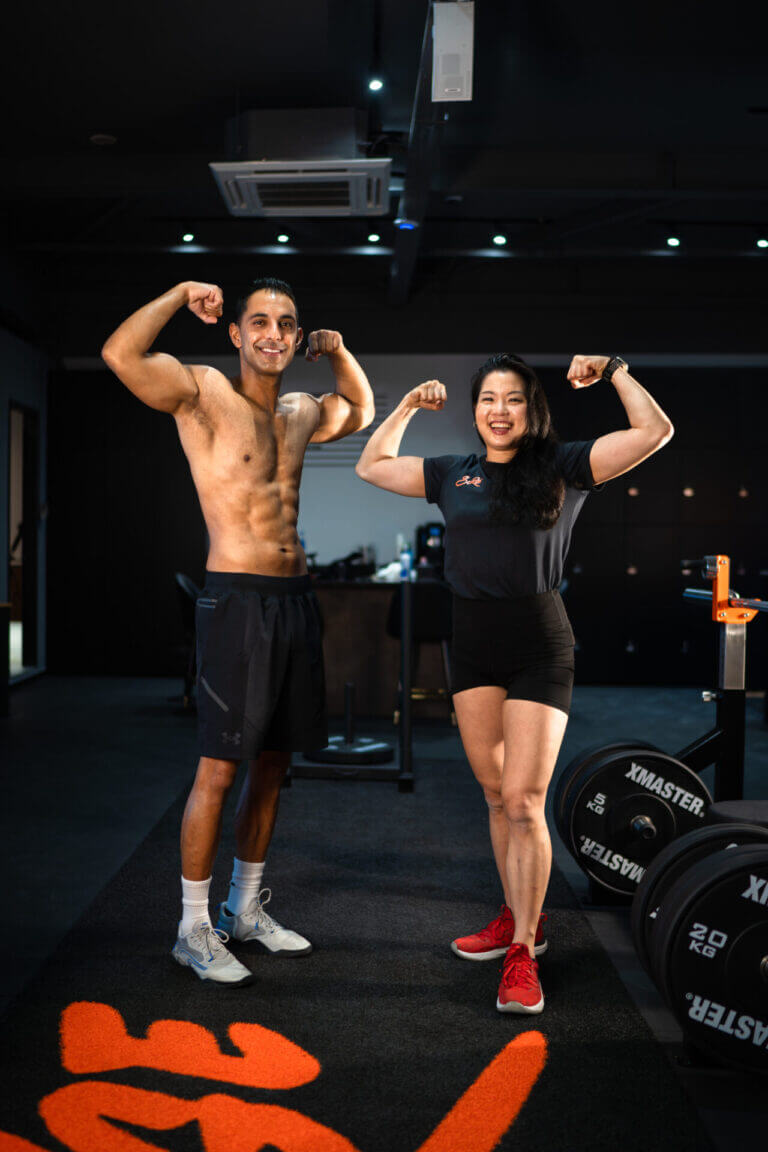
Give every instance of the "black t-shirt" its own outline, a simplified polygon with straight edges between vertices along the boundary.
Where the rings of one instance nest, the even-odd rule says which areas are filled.
[[[484,456],[441,456],[423,460],[426,500],[439,506],[446,523],[445,579],[458,596],[471,599],[510,598],[555,590],[559,587],[574,524],[589,491],[595,487],[589,463],[592,440],[557,444],[555,451],[555,461],[566,484],[563,508],[555,525],[546,530],[527,524],[498,524],[491,521],[489,503],[492,470],[508,465],[487,463]]]

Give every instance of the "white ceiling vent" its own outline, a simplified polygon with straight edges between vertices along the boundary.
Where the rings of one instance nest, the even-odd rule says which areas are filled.
[[[341,217],[380,216],[389,212],[389,183],[391,159],[354,159],[347,160],[267,161],[210,163],[210,167],[231,215],[250,217]]]

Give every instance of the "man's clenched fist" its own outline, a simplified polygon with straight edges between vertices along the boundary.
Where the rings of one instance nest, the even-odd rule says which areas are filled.
[[[186,286],[188,296],[187,301],[187,307],[199,318],[205,323],[214,325],[223,313],[223,294],[221,289],[216,285],[198,282],[189,282]]]
[[[610,359],[608,356],[596,356],[576,355],[573,359],[567,374],[567,378],[571,383],[573,388],[587,387],[600,379],[604,370]]]
[[[431,380],[421,384],[409,392],[406,397],[406,403],[412,408],[424,408],[430,410],[441,410],[444,406],[446,399],[446,390],[443,384],[435,380]]]
[[[309,334],[306,355],[306,359],[313,362],[318,360],[322,355],[329,355],[341,351],[344,347],[341,334],[337,331],[325,330],[316,330]]]

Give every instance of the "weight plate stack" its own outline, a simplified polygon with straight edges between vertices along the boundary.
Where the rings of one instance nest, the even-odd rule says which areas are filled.
[[[555,817],[558,829],[568,849],[590,878],[608,891],[629,897],[633,896],[650,861],[672,840],[702,825],[712,798],[702,780],[681,761],[653,748],[635,745],[630,747],[596,753],[570,771],[555,796]]]
[[[597,744],[583,749],[570,760],[558,777],[553,798],[553,809],[556,826],[561,837],[569,848],[568,839],[568,801],[572,784],[580,779],[582,773],[598,758],[613,753],[635,748],[647,748],[655,750],[655,746],[640,740],[616,740],[607,744]]]
[[[651,945],[651,972],[691,1043],[716,1060],[748,1071],[768,1074],[768,845],[754,844],[711,855],[690,868],[671,886],[659,911]]]
[[[636,951],[646,972],[651,973],[651,943],[656,927],[659,909],[664,903],[671,888],[686,871],[701,860],[720,852],[754,843],[768,844],[768,829],[754,824],[724,824],[706,825],[674,840],[658,853],[649,864],[633,898],[631,910],[631,929]]]
[[[743,800],[717,801],[711,806],[709,814],[709,822],[715,822],[742,823],[747,822],[768,828],[768,800]]]

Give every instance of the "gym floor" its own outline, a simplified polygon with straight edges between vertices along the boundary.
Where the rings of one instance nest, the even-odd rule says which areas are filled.
[[[194,721],[181,711],[177,681],[45,677],[19,686],[11,696],[11,716],[0,725],[0,745],[13,771],[7,774],[5,805],[0,824],[12,880],[12,920],[19,961],[5,974],[0,1002],[3,1011],[187,785],[194,765]],[[582,904],[592,927],[700,1113],[714,1146],[723,1150],[754,1143],[768,1120],[768,1102],[735,1072],[686,1067],[680,1029],[635,958],[626,908],[590,906],[586,878],[554,835],[555,860]],[[714,724],[714,705],[702,703],[700,691],[688,688],[612,687],[577,687],[559,769],[581,748],[598,742],[639,735],[674,753]],[[748,699],[745,796],[768,799],[768,731],[763,720],[763,700]],[[435,722],[415,726],[414,762],[417,790],[419,759],[460,758],[459,734],[447,724]],[[361,731],[383,733],[382,726],[360,724]]]

